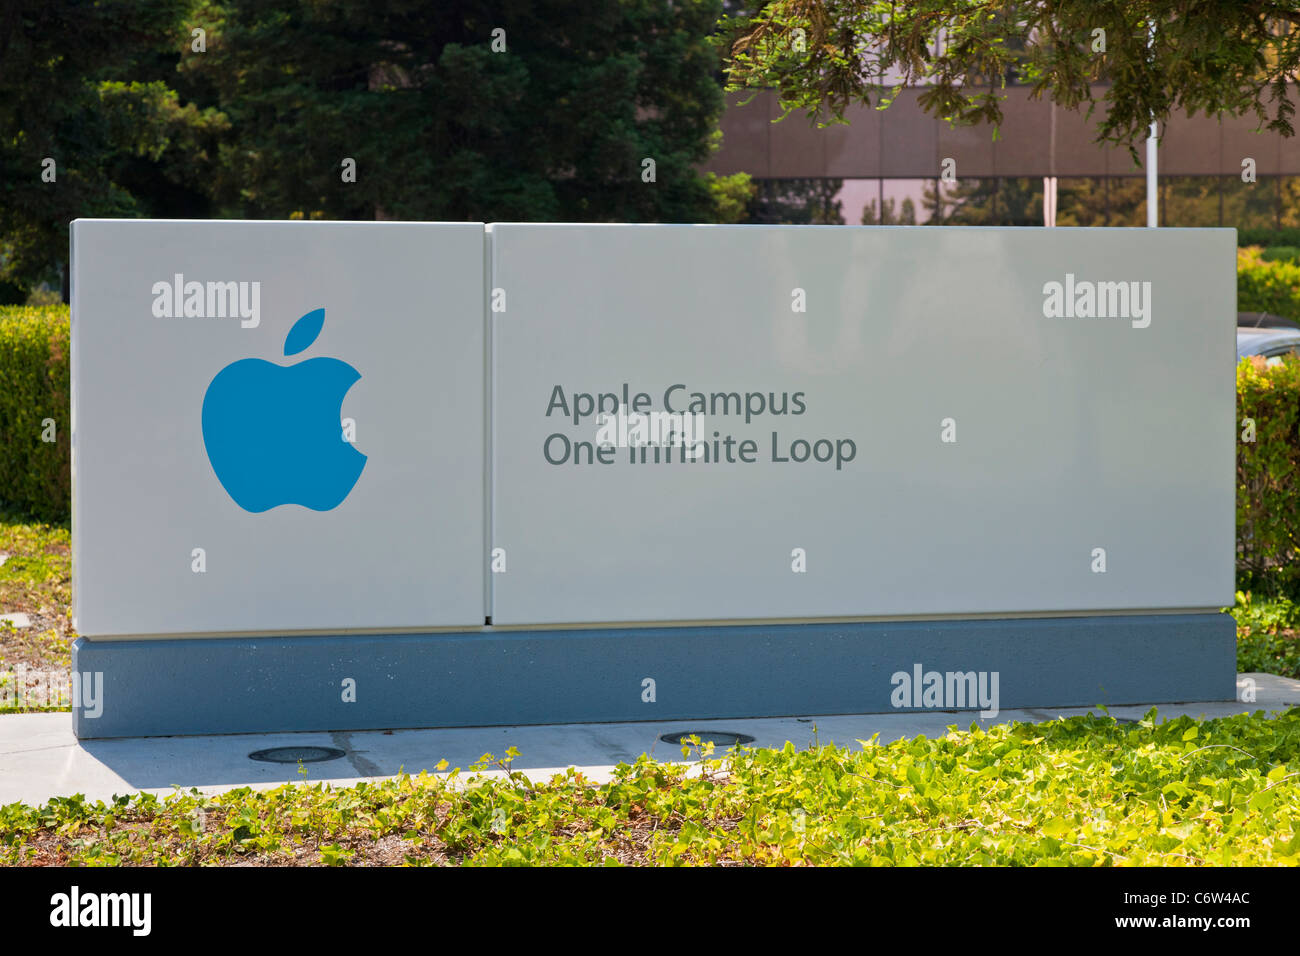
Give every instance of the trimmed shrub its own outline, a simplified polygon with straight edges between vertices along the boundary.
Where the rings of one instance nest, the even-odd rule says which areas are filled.
[[[1260,258],[1265,262],[1292,261],[1300,260],[1300,247],[1290,246],[1269,246],[1263,248]]]
[[[1300,247],[1300,228],[1288,227],[1279,229],[1271,228],[1250,228],[1237,230],[1237,240],[1239,246],[1295,246]]]
[[[26,302],[28,298],[28,291],[24,286],[5,280],[0,280],[0,306],[18,305]]]
[[[1300,263],[1292,261],[1264,262],[1259,246],[1238,249],[1237,282],[1237,309],[1242,312],[1266,312],[1300,321]]]
[[[1237,452],[1237,566],[1239,586],[1270,594],[1293,594],[1300,590],[1300,464],[1300,358],[1292,355],[1271,366],[1259,356],[1241,360],[1237,370],[1238,433]]]
[[[0,500],[45,521],[65,521],[70,513],[70,419],[69,312],[67,306],[39,307],[0,307]]]

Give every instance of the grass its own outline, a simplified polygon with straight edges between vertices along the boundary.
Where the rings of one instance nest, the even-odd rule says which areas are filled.
[[[891,743],[736,751],[690,767],[643,759],[619,766],[611,783],[595,784],[574,769],[536,785],[509,767],[515,751],[498,761],[489,754],[468,774],[408,776],[345,788],[303,784],[206,796],[196,791],[122,797],[92,804],[77,796],[34,807],[16,804],[0,808],[0,865],[499,865],[506,864],[684,865],[1295,865],[1300,863],[1300,709],[1270,720],[1250,715],[1200,722],[1185,717],[1159,722],[1153,709],[1142,722],[1125,724],[1095,714],[1039,724],[1013,724]],[[495,760],[505,774],[482,774]]]
[[[76,637],[71,620],[71,554],[69,526],[43,524],[10,512],[0,511],[0,555],[8,555],[0,568],[0,613],[25,612],[31,619],[31,626],[22,629],[0,623],[0,711],[66,709],[58,706],[14,707],[13,698],[6,699],[6,693],[12,694],[16,673],[27,672],[34,687],[35,672],[66,672],[70,665],[71,642]]]

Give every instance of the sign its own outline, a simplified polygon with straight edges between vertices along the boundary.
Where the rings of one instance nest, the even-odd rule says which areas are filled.
[[[704,718],[965,708],[991,715],[1011,708],[1230,699],[1235,691],[1234,587],[1235,237],[1231,230],[1035,229],[80,220],[73,224],[73,487],[74,733],[93,737]]]
[[[484,614],[485,442],[484,232],[481,224],[79,220],[73,224],[74,283],[72,304],[74,616],[78,633],[90,637],[420,630],[483,625]]]
[[[1024,615],[1215,608],[1232,603],[1234,538],[1234,237],[1231,230],[1029,229],[499,224],[492,225],[493,440],[491,601],[494,624],[522,625]]]

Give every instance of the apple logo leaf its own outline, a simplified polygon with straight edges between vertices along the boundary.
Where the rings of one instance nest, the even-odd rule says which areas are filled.
[[[286,337],[284,347],[284,355],[289,356],[299,353],[312,345],[322,330],[325,313],[324,308],[319,308],[303,315],[292,327]]]

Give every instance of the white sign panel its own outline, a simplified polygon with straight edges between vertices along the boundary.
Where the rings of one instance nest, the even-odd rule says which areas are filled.
[[[1235,238],[1231,230],[753,227],[505,224],[492,229],[493,470],[491,599],[494,623],[502,625],[1054,613],[1218,607],[1233,600]]]
[[[87,637],[404,630],[481,625],[484,617],[485,362],[483,316],[484,234],[482,224],[130,221],[81,220],[73,224],[73,340],[74,598],[77,629]]]

